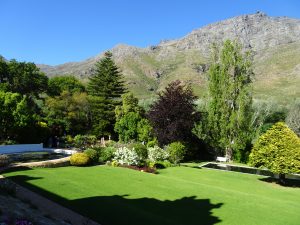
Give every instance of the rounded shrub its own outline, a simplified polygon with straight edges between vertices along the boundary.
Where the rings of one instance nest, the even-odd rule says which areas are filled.
[[[172,163],[176,164],[180,163],[183,159],[186,152],[186,147],[180,142],[173,142],[167,146],[167,151],[169,155],[169,159]]]
[[[135,165],[137,166],[141,164],[142,163],[139,156],[137,154],[133,149],[125,147],[120,147],[122,148],[118,148],[114,154],[114,158],[113,160],[118,162],[119,164],[124,165]]]
[[[85,153],[77,153],[73,154],[70,158],[70,164],[74,166],[85,166],[89,164],[90,163],[90,159],[88,155]]]
[[[147,148],[148,154],[148,159],[152,162],[162,161],[168,159],[169,156],[167,151],[164,150],[157,146],[153,146],[155,147],[149,147]]]
[[[99,161],[100,163],[104,163],[108,161],[111,161],[114,157],[114,153],[116,152],[116,148],[112,147],[104,147],[106,148],[102,148],[99,154]]]
[[[287,125],[282,122],[278,122],[271,127],[266,133],[260,136],[254,145],[252,150],[249,156],[249,165],[262,168],[267,168],[274,173],[283,175],[291,173],[300,173],[300,139]]]
[[[84,153],[87,154],[91,161],[96,162],[98,161],[98,152],[94,149],[88,148],[90,149],[85,150]]]
[[[140,143],[135,143],[130,146],[136,153],[137,154],[141,161],[145,161],[148,157],[147,147],[144,145]]]

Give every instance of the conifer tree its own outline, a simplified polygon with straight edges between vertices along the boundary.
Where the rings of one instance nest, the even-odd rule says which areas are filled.
[[[274,174],[279,174],[280,182],[284,184],[285,182],[285,175],[292,173],[300,173],[300,139],[286,124],[282,122],[278,122],[271,127],[265,134],[261,135],[254,145],[251,153],[249,157],[249,165],[261,168],[267,168],[271,170]]]
[[[119,69],[113,61],[111,52],[106,52],[104,58],[97,62],[94,74],[89,78],[89,82],[87,87],[91,109],[91,119],[92,133],[98,136],[107,135],[113,135],[114,130],[115,118],[115,110],[116,106],[121,105],[121,96],[125,91],[123,77]]]
[[[241,47],[235,42],[227,40],[221,49],[214,48],[212,63],[209,70],[209,102],[206,117],[199,124],[195,126],[194,132],[198,137],[207,141],[210,145],[216,149],[221,150],[227,157],[230,161],[234,157],[238,160],[242,160],[244,156],[243,151],[250,140],[252,109],[252,92],[251,79],[253,74],[252,67],[252,60],[249,52],[243,53]]]

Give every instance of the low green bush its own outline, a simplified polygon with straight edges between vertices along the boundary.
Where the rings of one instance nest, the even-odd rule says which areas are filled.
[[[152,147],[154,147],[158,145],[158,142],[156,138],[152,140],[147,143],[147,148]]]
[[[172,163],[176,164],[180,163],[183,159],[186,152],[186,147],[180,142],[173,142],[167,146],[167,151],[169,154],[169,159]]]
[[[148,166],[152,168],[161,169],[168,168],[166,167],[170,167],[173,165],[167,160],[163,161],[156,161],[158,162],[149,161]]]
[[[85,150],[84,153],[87,154],[91,161],[96,162],[98,161],[98,156],[99,158],[98,153],[95,149],[88,148],[90,149]]]
[[[112,147],[104,147],[106,148],[101,148],[101,150],[99,154],[99,161],[100,163],[104,163],[108,161],[111,161],[114,157],[114,153],[116,152],[116,148]]]
[[[73,154],[70,158],[70,164],[74,166],[85,166],[89,164],[90,163],[90,159],[88,155],[85,153],[77,153]]]
[[[140,159],[141,161],[145,161],[148,157],[147,147],[144,145],[140,143],[133,143],[135,144],[131,144],[130,147],[131,148],[134,150]]]
[[[75,147],[79,148],[83,148],[84,150],[84,148],[92,146],[96,144],[97,140],[96,136],[92,135],[76,135],[73,140],[75,145]]]

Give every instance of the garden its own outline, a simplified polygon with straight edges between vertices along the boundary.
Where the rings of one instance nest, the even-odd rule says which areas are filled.
[[[6,190],[13,195],[16,185],[20,185],[86,217],[101,224],[152,224],[180,224],[184,225],[203,224],[299,224],[300,192],[299,186],[300,162],[299,114],[293,112],[300,110],[296,104],[288,110],[271,110],[266,106],[253,104],[251,86],[253,75],[251,58],[248,53],[244,53],[236,42],[226,41],[216,54],[208,73],[209,80],[208,89],[209,96],[202,104],[193,93],[192,87],[178,80],[169,83],[166,87],[148,107],[142,107],[139,100],[126,90],[121,74],[112,57],[112,53],[106,52],[103,58],[96,63],[94,75],[90,77],[87,86],[72,76],[53,77],[49,79],[39,72],[34,64],[12,61],[0,63],[10,76],[14,76],[21,81],[12,84],[8,78],[0,87],[0,143],[4,145],[19,143],[38,143],[43,142],[45,147],[72,149],[76,152],[69,157],[62,155],[43,153],[0,154],[0,170],[5,178],[0,179],[0,191]],[[211,163],[217,159],[223,159],[223,164]],[[14,182],[6,187],[7,181]],[[36,85],[31,88],[31,81]],[[25,86],[17,86],[20,82]],[[34,78],[29,79],[28,73]],[[42,161],[47,158],[52,160]]]

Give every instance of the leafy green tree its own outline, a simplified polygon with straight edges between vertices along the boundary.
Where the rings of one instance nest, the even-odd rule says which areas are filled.
[[[35,115],[32,111],[28,103],[28,98],[17,93],[8,92],[4,92],[0,91],[0,140],[12,139],[16,140],[20,134],[20,130],[31,125],[34,125]]]
[[[137,127],[137,131],[138,141],[143,142],[148,144],[150,142],[154,142],[156,141],[156,137],[154,135],[154,131],[152,126],[151,125],[149,120],[145,118],[143,118],[138,122]]]
[[[87,89],[90,96],[89,98],[91,109],[91,117],[92,131],[95,135],[99,136],[106,135],[114,135],[115,114],[115,110],[116,106],[121,105],[120,97],[125,91],[123,77],[113,60],[111,52],[106,52],[104,58],[97,62],[94,74],[90,77]]]
[[[115,111],[116,115],[116,121],[114,129],[119,135],[119,140],[126,142],[132,141],[136,141],[147,142],[153,139],[153,130],[148,120],[143,118],[144,114],[144,110],[138,104],[138,99],[134,97],[132,93],[127,93],[122,96],[122,106],[117,106]]]
[[[6,91],[8,90],[8,86],[7,82],[9,75],[8,69],[8,65],[4,58],[1,55],[0,58],[0,90]]]
[[[38,97],[39,94],[45,92],[47,89],[48,84],[48,80],[47,76],[44,75],[34,63],[18,62],[15,60],[11,60],[8,64],[8,78],[6,82],[8,83],[10,91],[19,93],[23,95],[32,96]]]
[[[138,102],[139,102],[137,98],[133,96],[134,95],[130,92],[126,93],[121,96],[122,98],[122,105],[116,107],[115,112],[116,116],[116,120],[120,119],[121,117],[130,112],[136,112],[142,115],[143,117],[144,112],[143,108],[139,106]]]
[[[63,130],[72,135],[81,134],[86,132],[88,128],[88,123],[89,105],[86,92],[79,92],[71,93],[67,91],[63,91],[59,96],[51,97],[47,98],[46,101],[44,110],[49,126],[54,127],[61,126]]]
[[[251,139],[252,98],[252,85],[251,87],[253,73],[252,66],[252,59],[249,52],[243,52],[237,43],[227,40],[221,49],[214,48],[212,63],[209,70],[209,102],[207,110],[207,114],[203,120],[194,128],[194,132],[200,139],[204,139],[211,146],[224,152],[230,161],[234,157],[238,160],[242,160],[244,156],[244,149]]]
[[[142,119],[139,113],[133,112],[129,112],[124,115],[116,122],[115,126],[115,130],[119,135],[119,140],[126,142],[128,142],[132,140],[137,140],[137,129],[139,121]]]
[[[150,110],[148,113],[148,117],[150,122],[153,127],[155,135],[157,138],[160,145],[165,145],[177,141],[188,142],[191,138],[193,136],[192,131],[194,124],[199,118],[194,102],[196,99],[190,87],[182,85],[180,81],[177,80],[169,84],[163,92],[159,94],[158,100],[152,105]]]
[[[257,141],[254,145],[251,153],[249,156],[249,164],[256,167],[263,168],[269,168],[272,172],[280,175],[280,182],[284,183],[285,175],[291,173],[300,173],[300,139],[286,124],[282,122],[278,122],[269,129],[265,134],[261,135]]]
[[[78,79],[73,76],[68,75],[66,76],[59,76],[51,78],[48,81],[48,89],[47,93],[51,96],[59,96],[63,91],[67,91],[71,93],[79,92],[83,92],[85,91],[85,87],[84,86]]]

